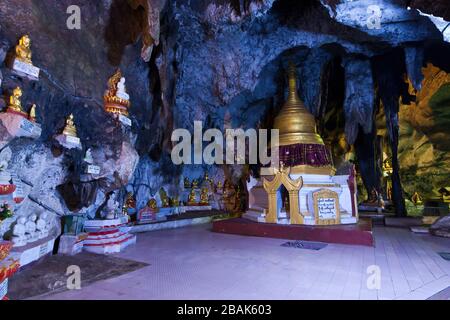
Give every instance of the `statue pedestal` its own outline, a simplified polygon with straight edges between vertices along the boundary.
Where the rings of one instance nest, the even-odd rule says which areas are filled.
[[[52,253],[53,251],[54,244],[56,237],[52,236],[45,237],[46,238],[33,242],[21,247],[14,247],[11,252],[17,256],[21,267],[23,267],[29,264],[42,258],[47,255]]]
[[[40,137],[42,130],[39,124],[29,121],[26,117],[26,115],[17,112],[13,112],[7,111],[9,112],[0,113],[0,121],[7,130],[9,134],[13,137],[24,137],[36,139]]]
[[[77,235],[63,234],[60,238],[60,240],[58,250],[58,254],[68,255],[72,256],[77,254],[81,252],[84,246],[84,242],[86,238],[87,240],[88,234],[86,233],[82,233]]]
[[[11,68],[17,75],[24,76],[32,80],[37,80],[39,79],[40,69],[30,64],[26,63],[23,62],[17,59],[15,59],[12,64]]]
[[[85,222],[85,230],[89,232],[87,237],[84,241],[83,247],[86,251],[99,254],[108,254],[121,252],[124,249],[130,245],[135,244],[136,240],[136,236],[129,233],[130,228],[126,226],[129,218],[124,216],[120,218],[109,220],[89,220]]]
[[[81,142],[79,138],[65,135],[64,134],[60,134],[55,137],[55,141],[56,139],[61,145],[67,149],[80,149],[81,151],[82,147]]]

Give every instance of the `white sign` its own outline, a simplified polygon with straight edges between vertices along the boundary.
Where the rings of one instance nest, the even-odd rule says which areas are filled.
[[[16,187],[15,191],[13,193],[13,198],[24,198],[25,196],[25,192],[24,192],[22,180],[19,179],[17,175],[18,174],[13,173],[11,174],[13,183]]]
[[[334,198],[318,198],[317,203],[318,213],[319,219],[325,220],[332,219],[336,219],[337,216],[336,211],[336,199]]]
[[[37,79],[39,78],[40,69],[30,64],[25,63],[15,58],[12,69],[21,73],[23,73]]]
[[[45,242],[47,243],[41,245],[39,249],[39,258],[40,258],[46,255],[49,251],[48,248],[49,250],[49,242]]]
[[[80,145],[81,143],[80,139],[77,137],[70,136],[66,135],[65,138],[67,143],[75,145]]]
[[[1,283],[0,284],[0,300],[1,300],[6,296],[8,287],[8,278],[6,279]]]
[[[119,121],[123,124],[127,126],[132,126],[132,120],[127,117],[121,114],[119,116]]]
[[[95,165],[88,165],[87,168],[87,172],[88,174],[92,174],[96,175],[100,174],[100,167]]]

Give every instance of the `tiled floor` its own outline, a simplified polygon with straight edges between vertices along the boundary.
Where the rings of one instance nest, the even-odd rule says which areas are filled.
[[[181,229],[139,234],[136,246],[128,248],[120,257],[146,262],[152,265],[117,278],[97,282],[78,291],[69,291],[44,298],[47,299],[269,299],[426,299],[450,286],[450,262],[441,258],[436,252],[450,251],[450,239],[414,234],[405,229],[383,228],[374,229],[376,248],[331,244],[319,251],[280,247],[284,240],[248,237],[211,233],[206,225]],[[381,273],[380,289],[369,289],[367,284],[372,275],[367,273],[368,266],[378,266]]]

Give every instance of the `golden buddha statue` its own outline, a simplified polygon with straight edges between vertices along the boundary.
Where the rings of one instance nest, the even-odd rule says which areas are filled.
[[[63,134],[67,136],[77,137],[77,130],[74,123],[74,117],[72,113],[67,119],[66,121],[66,125],[63,131]]]
[[[28,117],[30,121],[35,122],[36,120],[36,104],[33,104],[30,110]]]
[[[289,90],[289,94],[286,102],[277,116],[274,121],[274,129],[279,129],[279,141],[272,141],[271,148],[279,148],[280,161],[284,162],[285,166],[291,168],[291,173],[319,174],[334,175],[336,170],[334,168],[330,153],[326,147],[322,138],[317,132],[317,128],[314,115],[307,110],[304,104],[300,99],[297,92],[297,87],[296,70],[294,65],[290,62],[288,72]]]
[[[126,197],[125,203],[125,207],[128,209],[135,209],[136,207],[136,201],[132,192],[129,192]]]
[[[198,180],[196,179],[195,178],[192,182],[192,188],[194,189],[198,188]]]
[[[203,205],[209,205],[209,192],[207,188],[203,188],[201,192],[200,199],[200,204]]]
[[[169,197],[165,197],[161,199],[163,208],[169,208],[170,206],[170,201]]]
[[[187,189],[191,188],[191,183],[189,179],[188,178],[184,178],[184,188]]]
[[[180,204],[180,202],[178,198],[179,197],[175,197],[171,199],[170,202],[171,206],[174,207],[178,207]]]
[[[121,114],[128,117],[128,109],[130,106],[129,96],[126,92],[125,84],[125,80],[119,68],[114,75],[108,80],[108,88],[104,95],[104,106],[105,110],[109,113],[116,114]]]
[[[22,110],[21,99],[22,95],[22,91],[20,87],[16,87],[13,91],[13,93],[10,97],[10,101],[9,105],[7,109],[8,112],[19,113],[24,115],[28,115]]]
[[[194,206],[198,204],[196,198],[196,193],[194,189],[192,189],[188,197],[188,205],[190,206]]]
[[[16,59],[17,59],[22,62],[25,63],[32,65],[32,58],[31,45],[31,41],[28,35],[24,35],[19,39],[19,43],[16,47],[15,49]]]
[[[152,211],[157,212],[158,210],[157,202],[155,198],[152,198],[148,201],[147,206],[147,207],[151,209]]]
[[[217,187],[217,190],[223,189],[223,185],[221,181],[220,180],[217,184],[216,189]]]
[[[162,202],[162,206],[163,208],[167,208],[170,207],[170,200],[165,189],[163,188],[161,188],[159,192],[161,201]]]

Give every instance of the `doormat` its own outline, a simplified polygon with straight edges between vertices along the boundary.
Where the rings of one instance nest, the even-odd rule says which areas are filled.
[[[450,252],[440,252],[439,255],[445,260],[450,261]]]
[[[281,245],[283,247],[291,247],[295,248],[311,250],[315,250],[317,251],[322,249],[326,247],[328,244],[318,242],[298,241],[294,241],[290,242],[287,242]]]
[[[9,282],[8,297],[12,300],[19,300],[45,296],[52,294],[68,291],[67,284],[69,276],[73,274],[74,267],[68,268],[71,266],[79,267],[82,288],[100,280],[105,280],[129,273],[148,266],[148,264],[144,263],[120,258],[112,256],[101,255],[85,252],[73,256],[57,255],[48,257],[37,263],[28,267],[14,275]],[[70,273],[67,276],[68,269]]]

